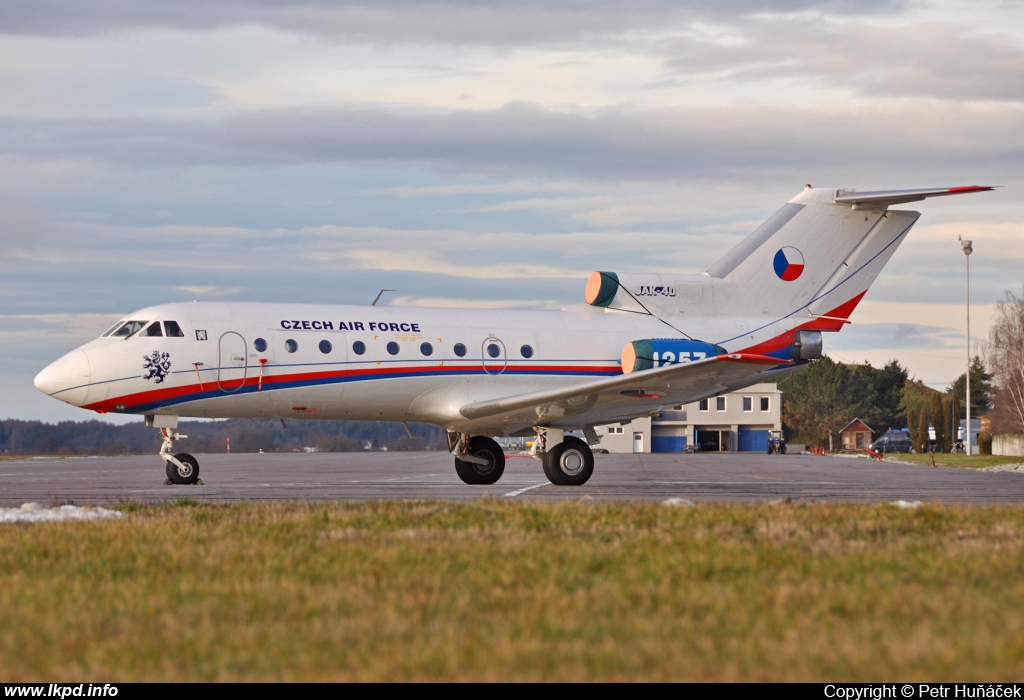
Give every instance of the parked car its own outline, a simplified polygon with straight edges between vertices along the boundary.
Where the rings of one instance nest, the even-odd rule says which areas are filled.
[[[909,435],[901,431],[890,431],[869,445],[870,450],[884,454],[887,453],[910,453],[914,451],[912,445]]]

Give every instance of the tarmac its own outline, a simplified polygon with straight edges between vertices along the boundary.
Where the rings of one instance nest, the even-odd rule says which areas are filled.
[[[764,502],[788,499],[803,502],[889,503],[897,501],[981,505],[1024,505],[1024,473],[980,471],[826,456],[738,453],[597,455],[594,476],[582,487],[558,487],[547,482],[539,462],[528,457],[509,456],[503,478],[491,486],[467,486],[456,475],[451,455],[441,452],[346,453],[198,455],[202,485],[166,486],[164,464],[157,456],[40,458],[0,461],[0,506],[17,506],[29,502],[48,504],[107,505],[125,502],[156,503],[188,498],[204,502],[284,501],[360,501],[378,499],[400,499],[461,501],[489,497],[539,501],[587,500],[660,502],[673,498],[694,502]]]

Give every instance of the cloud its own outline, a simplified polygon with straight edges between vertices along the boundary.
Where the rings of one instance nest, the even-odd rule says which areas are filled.
[[[707,0],[639,0],[624,7],[621,3],[607,0],[582,3],[565,0],[524,2],[511,0],[483,2],[453,0],[426,2],[391,0],[332,2],[325,0],[267,0],[248,2],[241,0],[212,0],[200,3],[170,0],[39,0],[27,3],[16,0],[0,0],[0,32],[15,34],[48,35],[88,35],[127,29],[156,28],[203,30],[250,25],[313,36],[330,41],[385,43],[478,44],[517,46],[572,41],[582,37],[664,27],[673,22],[770,12],[787,14],[810,11],[844,14],[893,11],[905,4],[894,0],[774,0],[767,2],[740,0],[724,3]]]
[[[855,96],[882,98],[920,97],[944,100],[982,100],[1018,102],[1024,99],[1024,47],[1017,38],[1004,34],[980,34],[973,28],[938,22],[884,26],[868,21],[835,22],[825,17],[798,19],[766,16],[732,25],[733,40],[724,43],[712,38],[690,37],[672,43],[674,57],[665,61],[666,78],[656,84],[660,87],[689,84],[699,78],[712,78],[726,84],[780,85],[793,80],[812,84],[829,96],[842,89]]]
[[[964,162],[980,164],[1019,164],[1024,158],[1024,107],[1004,104],[949,104],[942,106],[912,102],[803,108],[769,105],[738,110],[731,107],[701,106],[673,109],[604,108],[588,111],[562,111],[515,103],[495,110],[458,110],[437,114],[412,114],[366,109],[303,109],[256,111],[215,119],[0,119],[0,152],[35,159],[77,157],[140,167],[182,167],[205,166],[265,167],[329,164],[391,168],[420,167],[442,174],[479,173],[500,176],[584,177],[601,180],[716,178],[741,176],[752,169],[790,173],[845,164],[852,171],[918,172],[963,167]]]

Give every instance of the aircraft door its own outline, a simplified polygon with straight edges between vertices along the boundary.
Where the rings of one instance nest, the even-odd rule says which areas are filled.
[[[246,343],[242,335],[233,331],[227,331],[220,336],[218,345],[219,351],[219,356],[217,380],[219,388],[226,393],[233,393],[239,390],[243,385],[248,372],[247,351]]]
[[[484,370],[487,374],[496,375],[503,373],[507,367],[506,349],[502,341],[492,336],[485,339],[482,344],[482,361]]]

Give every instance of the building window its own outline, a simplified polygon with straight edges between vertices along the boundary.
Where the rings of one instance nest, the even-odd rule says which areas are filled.
[[[760,399],[760,410],[763,412],[768,412],[770,409],[770,397],[766,396],[762,396]]]
[[[623,434],[623,426],[608,426],[608,434]]]
[[[749,396],[742,396],[742,408],[743,412],[753,412],[753,397]]]
[[[709,410],[709,399],[701,399],[699,403],[699,411],[705,412]]]
[[[722,412],[726,410],[726,396],[717,396],[716,399],[716,411]]]

